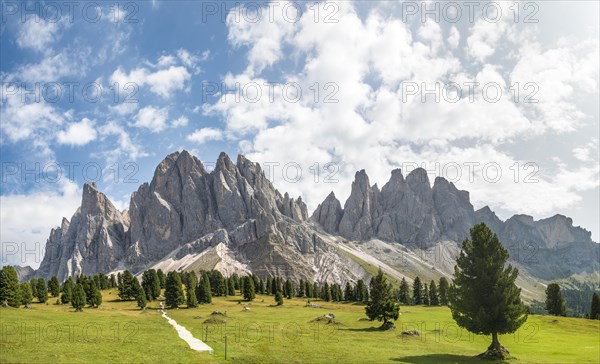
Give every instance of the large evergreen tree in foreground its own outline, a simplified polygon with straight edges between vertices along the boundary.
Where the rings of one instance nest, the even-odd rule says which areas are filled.
[[[383,321],[382,329],[392,319],[397,320],[399,316],[399,307],[394,299],[391,286],[388,282],[381,269],[379,269],[378,274],[371,280],[371,289],[369,301],[365,309],[367,315],[371,321],[376,320]]]
[[[520,298],[520,289],[514,283],[518,275],[518,270],[509,265],[504,267],[509,256],[507,251],[503,248],[497,237],[485,224],[481,223],[470,229],[470,237],[463,241],[461,253],[457,260],[453,282],[448,291],[449,304],[453,317],[459,326],[477,334],[492,335],[492,341],[487,351],[479,356],[486,358],[508,358],[508,351],[500,345],[497,334],[514,333],[527,319],[527,308],[523,304]]]
[[[179,305],[185,303],[185,298],[182,286],[182,282],[179,273],[172,271],[167,274],[166,282],[165,295],[166,306],[169,308],[178,308]]]

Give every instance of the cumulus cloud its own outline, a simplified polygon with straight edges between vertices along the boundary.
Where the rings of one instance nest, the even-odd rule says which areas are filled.
[[[16,44],[21,48],[28,48],[40,52],[48,51],[48,48],[56,41],[60,38],[60,34],[61,28],[64,22],[58,21],[51,22],[41,18],[36,14],[33,16],[27,17],[25,21],[20,23],[20,27],[17,34]]]
[[[536,183],[515,183],[510,167],[518,163],[522,177],[528,173],[526,159],[510,151],[511,144],[548,133],[573,130],[583,115],[572,99],[574,88],[563,74],[575,74],[590,92],[597,92],[597,47],[582,41],[561,45],[559,49],[537,46],[532,42],[519,43],[521,36],[508,16],[498,23],[475,22],[465,35],[465,48],[458,48],[461,36],[457,27],[450,27],[447,34],[437,23],[429,21],[412,27],[393,15],[376,7],[364,15],[359,15],[350,2],[340,2],[336,23],[315,22],[310,16],[304,16],[296,23],[268,19],[258,24],[229,21],[229,41],[233,46],[247,49],[247,67],[243,72],[226,74],[222,80],[228,88],[252,83],[258,85],[262,98],[245,97],[238,101],[231,95],[222,95],[218,101],[204,107],[205,114],[222,116],[226,126],[225,134],[238,138],[240,151],[258,162],[297,163],[303,168],[301,181],[287,181],[280,170],[273,173],[275,184],[281,189],[303,197],[312,209],[333,189],[342,200],[348,195],[354,172],[366,167],[372,182],[385,183],[391,170],[408,161],[428,166],[437,163],[480,163],[475,180],[457,181],[458,187],[471,190],[474,203],[480,206],[484,204],[514,212],[541,214],[572,207],[581,201],[581,186],[573,176],[583,173],[596,183],[598,176],[587,166],[571,166],[560,173],[541,167]],[[545,92],[549,93],[547,104],[515,102],[514,83],[532,79],[531,75],[548,80],[558,79],[562,89],[553,94],[553,85],[544,84]],[[263,86],[269,77],[299,85],[304,97],[292,102],[283,95],[284,85]],[[492,162],[498,164],[504,173],[501,179],[493,183],[486,180],[483,166]],[[452,82],[461,86],[457,98],[450,101],[444,96]],[[496,50],[512,47],[510,54],[497,63]],[[324,183],[324,175],[335,176],[336,183]],[[469,168],[463,166],[461,172],[467,177]],[[539,64],[537,56],[548,58]],[[328,103],[324,99],[325,95],[332,96]],[[595,187],[585,183],[586,190]],[[410,92],[407,86],[418,87]]]
[[[152,106],[148,106],[143,108],[138,111],[135,121],[133,125],[137,127],[149,129],[153,133],[159,132],[167,128],[168,111],[167,108],[157,108]]]
[[[208,141],[215,140],[223,140],[223,133],[221,130],[214,128],[202,128],[195,131],[187,137],[187,140],[200,144],[202,144]]]
[[[191,74],[188,68],[194,73],[198,73],[197,58],[185,50],[178,50],[178,58],[171,55],[164,55],[159,58],[156,64],[150,64],[150,67],[156,69],[153,70],[147,67],[140,67],[132,69],[128,72],[124,71],[122,67],[118,67],[113,73],[110,78],[112,83],[117,83],[123,87],[128,83],[132,83],[140,87],[145,85],[149,86],[151,92],[166,99],[170,98],[176,91],[189,90],[189,83],[191,78]],[[178,59],[184,65],[177,65]]]
[[[96,139],[97,133],[94,127],[94,122],[84,117],[80,122],[76,123],[70,123],[65,131],[60,131],[57,136],[57,139],[60,144],[65,144],[73,146],[81,146],[87,144],[92,141]]]

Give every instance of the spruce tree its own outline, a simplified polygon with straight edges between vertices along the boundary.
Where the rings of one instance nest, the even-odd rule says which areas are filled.
[[[403,277],[401,281],[398,293],[398,301],[403,304],[409,304],[410,302],[409,286],[405,278]]]
[[[255,297],[255,293],[254,280],[249,276],[245,276],[243,282],[244,288],[243,292],[244,291],[243,295],[244,299],[248,301],[252,301]]]
[[[129,300],[136,299],[137,293],[135,290],[134,280],[137,281],[137,279],[132,275],[130,271],[126,270],[121,274],[121,281],[118,286],[118,295],[121,300]]]
[[[165,302],[168,308],[178,308],[179,305],[184,303],[185,298],[184,297],[183,289],[180,275],[176,271],[172,271],[167,274],[165,285]]]
[[[391,286],[388,282],[381,269],[379,269],[377,274],[371,281],[371,289],[369,301],[365,309],[366,310],[366,314],[371,321],[376,320],[383,321],[382,329],[391,320],[397,320],[399,316],[399,308],[394,299]]]
[[[58,297],[60,290],[59,283],[57,278],[54,274],[54,276],[52,276],[48,283],[48,290],[52,296],[53,297]]]
[[[433,306],[438,306],[439,304],[439,300],[436,283],[432,280],[430,283],[429,288],[429,304]]]
[[[31,287],[29,282],[25,282],[20,286],[21,298],[21,304],[27,306],[31,304],[33,297]]]
[[[147,305],[147,294],[143,286],[141,286],[137,293],[137,295],[136,299],[138,307],[143,310]]]
[[[74,284],[71,277],[69,277],[63,284],[61,298],[60,296],[62,304],[68,304],[71,300],[72,294],[73,292]]]
[[[277,291],[275,295],[275,300],[278,306],[281,305],[283,305],[283,295],[281,291]]]
[[[510,265],[504,267],[509,256],[497,237],[485,224],[481,223],[470,229],[470,238],[463,240],[461,252],[456,262],[453,284],[449,288],[448,293],[449,305],[454,319],[460,327],[477,334],[492,335],[492,341],[488,349],[481,357],[501,359],[508,357],[508,351],[498,342],[498,334],[514,333],[527,319],[527,308],[522,302],[520,296],[521,290],[514,284],[519,271]]]
[[[90,306],[94,307],[98,307],[102,302],[102,298],[101,293],[97,286],[95,281],[91,280],[88,284],[88,291],[86,294],[86,301]]]
[[[598,294],[597,293],[593,293],[591,305],[590,315],[590,319],[595,319],[600,320],[600,298]]]
[[[425,284],[423,284],[423,290],[421,295],[422,303],[425,305],[430,305],[429,294],[428,286],[425,282]]]
[[[311,297],[315,298],[319,298],[320,296],[320,290],[318,285],[315,281],[313,284],[312,291],[312,295]]]
[[[164,273],[161,269],[158,269],[157,271],[157,275],[159,279],[159,284],[161,289],[165,289],[166,285],[166,277]]]
[[[76,312],[80,312],[83,311],[83,307],[85,307],[86,303],[86,297],[84,289],[81,283],[78,283],[75,287],[73,291],[73,293],[71,301],[72,306],[74,307]]]
[[[286,292],[286,296],[289,300],[290,299],[293,297],[294,293],[294,287],[292,282],[288,279],[285,283]]]
[[[37,296],[39,302],[43,303],[47,302],[48,298],[48,292],[46,282],[47,281],[43,278],[39,278],[37,281],[37,290],[36,288]]]
[[[195,288],[194,286],[190,286],[187,290],[187,307],[190,308],[194,308],[198,306],[198,301],[195,292]]]
[[[556,283],[552,283],[547,286],[546,293],[546,298],[545,305],[546,309],[550,315],[559,316],[566,316],[566,310],[563,300],[559,285]]]
[[[9,306],[14,307],[19,307],[22,299],[21,295],[19,282],[17,273],[13,266],[5,265],[0,271],[0,303],[6,302]]]
[[[37,296],[37,279],[35,278],[31,278],[30,283],[30,284],[32,291],[33,297],[36,298]]]
[[[413,286],[413,302],[415,305],[419,305],[423,304],[422,293],[422,286],[420,278],[418,276],[414,279]]]
[[[439,293],[439,301],[440,305],[444,305],[444,306],[448,305],[447,293],[449,285],[448,281],[445,277],[441,277],[439,281],[439,285],[438,289]]]
[[[229,277],[228,282],[228,295],[233,296],[237,295],[236,294],[235,289],[235,282],[233,277]],[[263,288],[263,294],[264,292],[264,286]]]
[[[196,293],[197,301],[202,304],[208,304],[212,302],[212,296],[209,276],[207,272],[203,272],[201,276],[199,284]]]
[[[349,302],[354,301],[354,290],[353,290],[351,285],[350,282],[347,282],[345,286],[344,293],[344,300]]]
[[[308,281],[305,282],[304,292],[304,296],[308,298],[312,298],[313,292],[313,288],[310,282]]]

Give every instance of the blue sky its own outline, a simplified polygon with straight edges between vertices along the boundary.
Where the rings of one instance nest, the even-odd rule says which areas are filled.
[[[558,213],[573,217],[574,223],[591,230],[597,242],[599,230],[598,2],[563,2],[499,3],[477,2],[470,20],[468,7],[448,8],[444,3],[384,2],[289,2],[253,3],[178,1],[110,2],[97,9],[94,3],[77,2],[71,20],[68,9],[54,2],[2,2],[0,69],[2,82],[1,139],[2,179],[1,242],[44,243],[51,229],[77,210],[84,181],[92,180],[122,209],[128,208],[129,196],[142,182],[149,181],[157,164],[172,151],[187,149],[210,165],[222,150],[233,156],[241,152],[264,166],[278,189],[302,196],[312,210],[332,190],[345,202],[355,170],[366,169],[373,183],[384,184],[393,168],[402,168],[405,174],[417,165],[428,168],[432,182],[436,175],[449,178],[460,188],[469,190],[475,209],[489,204],[504,220],[515,213],[531,214],[538,220]],[[423,89],[436,89],[440,100],[421,96]],[[450,103],[453,89],[448,85],[459,85],[463,95]],[[239,98],[218,91],[235,89],[237,83],[242,93]],[[471,100],[467,85],[477,81]],[[73,100],[69,100],[68,85],[73,85]],[[500,89],[501,95],[496,101],[493,91]]]

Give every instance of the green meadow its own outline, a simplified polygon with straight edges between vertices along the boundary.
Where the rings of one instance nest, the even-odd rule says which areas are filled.
[[[138,310],[134,301],[120,302],[115,290],[103,291],[103,303],[98,309],[86,308],[83,313],[76,313],[71,306],[33,303],[31,309],[1,308],[0,363],[107,363],[111,362],[192,363],[238,362],[249,363],[379,363],[383,362],[406,363],[482,363],[475,356],[487,348],[491,338],[471,334],[457,327],[447,307],[402,306],[396,330],[380,331],[378,322],[366,321],[363,305],[312,300],[318,307],[306,307],[306,299],[285,299],[284,305],[276,307],[273,296],[259,295],[250,303],[242,301],[240,296],[213,297],[213,303],[192,309],[167,310],[167,314],[213,348],[211,353],[193,351],[158,311],[159,304],[154,300],[145,311]],[[501,336],[500,341],[511,353],[510,363],[600,363],[600,321],[572,318],[532,315],[516,334]],[[335,324],[317,318],[328,313],[336,314]],[[403,331],[418,330],[421,336],[402,335]],[[225,315],[210,315],[217,310]],[[227,341],[227,358],[225,358],[225,341]]]

